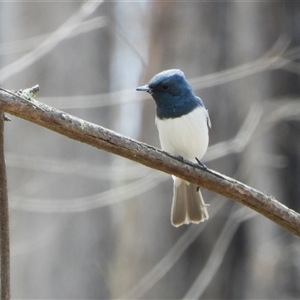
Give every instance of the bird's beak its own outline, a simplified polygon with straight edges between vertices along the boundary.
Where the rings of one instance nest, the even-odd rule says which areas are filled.
[[[143,91],[150,92],[150,89],[148,85],[143,85],[145,86],[141,86],[137,88],[136,87],[136,91]]]

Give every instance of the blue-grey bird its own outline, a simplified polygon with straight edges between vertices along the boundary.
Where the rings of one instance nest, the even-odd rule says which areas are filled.
[[[208,131],[211,125],[208,113],[204,106],[203,101],[194,94],[182,71],[175,69],[166,70],[154,76],[147,85],[138,87],[136,91],[145,91],[151,94],[156,103],[156,116],[155,120],[162,149],[170,153],[181,156],[191,161],[200,160],[206,152],[208,145],[209,138]],[[174,181],[173,199],[171,215],[171,221],[173,225],[177,227],[183,224],[198,223],[208,219],[208,215],[207,208],[199,188],[195,185],[174,176],[172,176]]]

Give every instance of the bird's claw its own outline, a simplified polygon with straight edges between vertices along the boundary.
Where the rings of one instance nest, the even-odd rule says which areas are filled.
[[[197,158],[195,158],[200,167],[204,170],[208,170],[207,166],[204,164],[196,157]]]
[[[184,160],[183,156],[179,155],[178,154],[178,158],[181,162],[182,161]]]

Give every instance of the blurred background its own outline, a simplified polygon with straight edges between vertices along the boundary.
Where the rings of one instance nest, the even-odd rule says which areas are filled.
[[[204,160],[207,166],[271,195],[292,209],[300,212],[300,104],[299,100],[300,88],[300,6],[298,1],[198,1],[194,2],[150,1],[101,1],[27,2],[0,1],[0,81],[3,88],[15,90],[41,85],[37,100],[140,141],[160,147],[154,120],[155,105],[149,94],[136,92],[135,87],[146,83],[157,73],[165,69],[178,68],[184,71],[196,94],[202,98],[211,116],[210,146]],[[71,140],[33,124],[12,116],[5,129],[5,143],[10,207],[11,271],[12,298],[25,299],[234,299],[300,299],[300,240],[251,210],[203,189],[204,200],[209,204],[210,219],[204,223],[176,228],[170,224],[172,181],[170,176],[122,158]]]

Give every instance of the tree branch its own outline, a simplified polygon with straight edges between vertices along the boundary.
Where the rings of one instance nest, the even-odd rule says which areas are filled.
[[[204,170],[199,166],[189,161],[180,158],[146,144],[134,140],[97,125],[78,118],[32,99],[28,100],[13,93],[0,88],[0,110],[32,122],[73,139],[103,150],[113,153],[144,165],[181,178],[247,206],[268,218],[300,238],[300,215],[274,199],[274,197],[267,195],[244,184],[210,169]]]

